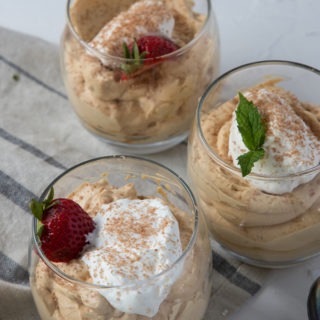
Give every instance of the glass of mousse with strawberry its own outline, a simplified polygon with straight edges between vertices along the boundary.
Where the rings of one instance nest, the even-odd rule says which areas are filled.
[[[190,189],[174,172],[154,162],[135,157],[121,156],[112,156],[94,159],[77,165],[60,175],[48,186],[39,199],[30,201],[30,208],[35,216],[33,224],[33,237],[29,255],[30,286],[41,319],[46,320],[114,319],[131,320],[155,319],[162,320],[186,320],[203,319],[210,296],[212,279],[211,250],[207,226],[204,218],[197,210],[196,202]]]
[[[320,253],[320,71],[308,66],[286,61],[262,61],[238,67],[224,74],[211,84],[200,101],[188,149],[188,173],[200,207],[206,216],[214,239],[232,254],[249,263],[266,267],[279,267],[290,266]]]
[[[172,147],[186,138],[194,115],[198,99],[208,84],[218,74],[219,60],[219,36],[214,14],[210,0],[192,2],[187,0],[67,0],[67,25],[62,36],[61,47],[61,64],[63,77],[69,99],[78,117],[84,126],[92,133],[117,147],[139,153],[148,153],[160,151]]]

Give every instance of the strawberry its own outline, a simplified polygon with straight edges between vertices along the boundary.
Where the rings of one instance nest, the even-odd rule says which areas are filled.
[[[178,45],[177,45],[172,41],[169,39],[161,36],[151,35],[141,37],[137,42],[137,45],[140,52],[146,52],[145,59],[151,59],[146,61],[145,60],[144,64],[153,64],[159,62],[160,59],[161,61],[161,56],[168,54],[175,51],[179,49]]]
[[[55,262],[68,262],[73,259],[78,258],[84,247],[88,242],[86,238],[87,234],[93,231],[95,227],[93,220],[77,203],[70,199],[62,198],[53,199],[54,192],[52,187],[48,196],[43,202],[39,202],[34,199],[31,200],[30,204],[30,208],[35,217],[38,219],[38,228],[37,233],[41,243],[41,249],[49,260]]]
[[[155,65],[165,60],[163,56],[179,49],[179,46],[169,39],[165,37],[157,35],[146,35],[134,41],[128,46],[124,41],[123,45],[124,57],[127,59],[132,60],[120,65],[122,72],[121,76],[121,80],[126,80],[137,75]]]

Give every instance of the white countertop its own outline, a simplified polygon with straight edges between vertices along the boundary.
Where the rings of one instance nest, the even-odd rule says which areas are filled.
[[[310,65],[320,70],[320,0],[270,0],[266,1],[258,0],[212,0],[220,31],[221,47],[221,73],[241,64],[259,60],[272,59],[291,60]],[[234,320],[271,320],[307,320],[306,301],[307,295],[312,282],[320,273],[320,257],[293,268],[272,271],[265,287],[241,309],[230,318]],[[8,1],[0,0],[0,26],[30,34],[54,43],[58,44],[65,17],[65,0],[12,0]]]

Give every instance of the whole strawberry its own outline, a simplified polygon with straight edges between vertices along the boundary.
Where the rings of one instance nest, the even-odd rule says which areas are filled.
[[[123,46],[124,58],[128,59],[127,62],[122,64],[121,67],[122,72],[121,76],[121,80],[126,80],[135,76],[155,65],[165,60],[163,56],[173,52],[179,49],[179,46],[169,39],[165,37],[157,35],[146,35],[134,41],[128,46],[124,41]]]
[[[73,259],[78,258],[84,247],[88,242],[86,238],[87,234],[93,231],[95,227],[93,220],[77,203],[70,199],[61,198],[53,199],[54,196],[53,187],[49,193],[48,197],[43,202],[39,202],[33,199],[30,203],[31,211],[38,220],[38,228],[37,233],[41,243],[41,249],[49,260],[55,262],[68,262]]]

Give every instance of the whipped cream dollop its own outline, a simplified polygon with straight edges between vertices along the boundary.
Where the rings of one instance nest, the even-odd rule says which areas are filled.
[[[271,88],[261,88],[251,91],[245,92],[244,96],[256,105],[266,126],[266,137],[263,147],[265,154],[264,158],[254,163],[252,172],[260,175],[280,177],[301,172],[316,166],[320,163],[320,141],[306,124],[295,112],[291,104],[300,102],[288,92],[280,88],[273,87]],[[257,178],[246,177],[252,185],[268,193],[279,194],[290,192],[299,185],[308,182],[314,178],[315,174],[311,174],[293,177],[292,179],[268,180],[260,180]],[[238,128],[235,113],[234,111],[231,125],[229,139],[229,154],[232,158],[234,165],[239,167],[237,157],[249,151],[244,144]]]
[[[137,2],[130,6],[128,10],[120,13],[105,25],[89,44],[92,47],[104,54],[123,57],[123,51],[122,46],[124,41],[129,45],[136,39],[138,39],[142,36],[148,34],[161,34],[166,37],[171,38],[174,26],[174,19],[172,14],[163,1],[145,0]],[[106,63],[108,61],[102,61]]]
[[[99,291],[113,307],[123,312],[152,317],[157,313],[160,305],[169,293],[171,286],[179,276],[182,271],[182,265],[175,266],[163,276],[143,283],[138,286],[126,286],[133,281],[142,281],[151,278],[172,266],[182,253],[178,222],[166,204],[161,199],[155,198],[153,199],[135,200],[121,199],[102,206],[95,218],[96,230],[87,237],[93,247],[84,253],[81,259],[87,265],[94,283],[99,285],[118,286],[125,286],[121,288],[100,289]]]

